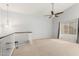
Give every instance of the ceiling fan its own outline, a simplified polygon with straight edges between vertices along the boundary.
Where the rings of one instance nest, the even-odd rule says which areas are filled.
[[[52,8],[51,12],[50,10],[51,15],[46,15],[44,16],[49,16],[49,18],[55,17],[59,17],[60,14],[65,13],[62,11],[63,12],[54,13],[54,3],[51,3]]]

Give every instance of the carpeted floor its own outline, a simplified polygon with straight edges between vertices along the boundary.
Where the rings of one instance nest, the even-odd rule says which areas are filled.
[[[12,55],[13,56],[67,56],[71,55],[72,56],[79,55],[79,45],[75,43],[72,43],[65,41],[57,39],[42,39],[38,40],[33,40],[32,46],[31,44],[25,44],[24,46],[17,48],[19,49],[14,49],[14,51]]]

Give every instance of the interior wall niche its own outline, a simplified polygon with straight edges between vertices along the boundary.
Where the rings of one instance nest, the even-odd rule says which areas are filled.
[[[70,23],[62,24],[61,25],[61,34],[76,34],[76,22],[68,22]]]
[[[64,22],[60,22],[60,30],[59,39],[60,39],[72,42],[76,42],[77,41],[77,37],[78,27],[78,19],[76,19],[69,21],[64,21],[66,22],[62,21]]]

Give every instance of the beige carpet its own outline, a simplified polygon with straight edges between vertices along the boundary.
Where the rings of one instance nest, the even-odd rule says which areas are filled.
[[[79,55],[79,45],[75,43],[71,43],[66,41],[64,41],[57,39],[42,39],[38,40],[33,40],[32,46],[31,44],[26,44],[23,46],[17,49],[15,49],[12,55],[15,56],[61,56],[59,55],[63,56],[67,56],[72,55],[70,56],[75,55],[73,56],[78,55]]]

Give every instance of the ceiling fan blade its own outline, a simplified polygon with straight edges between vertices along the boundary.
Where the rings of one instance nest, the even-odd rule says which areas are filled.
[[[50,15],[49,18],[52,18],[52,15]]]
[[[55,12],[51,11],[51,15],[54,15],[54,13]]]
[[[65,12],[60,12],[58,13],[54,14],[57,15],[64,13]]]
[[[51,11],[51,15],[54,15],[54,3],[51,3],[52,10]]]
[[[60,17],[57,15],[55,15],[55,17]]]

